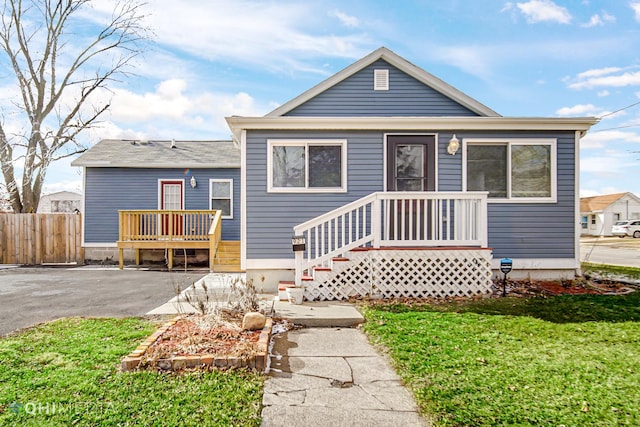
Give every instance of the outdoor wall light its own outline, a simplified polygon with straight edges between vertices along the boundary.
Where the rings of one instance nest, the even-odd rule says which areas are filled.
[[[190,180],[190,184],[192,188],[196,188],[197,184],[196,178],[193,175]]]
[[[447,150],[450,155],[455,155],[459,148],[459,140],[457,139],[455,134],[454,133],[452,137],[449,141],[448,145]]]

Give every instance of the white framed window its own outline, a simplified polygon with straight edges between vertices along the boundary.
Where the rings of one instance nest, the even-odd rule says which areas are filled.
[[[557,158],[556,149],[557,141],[553,139],[532,139],[528,138],[500,139],[479,139],[472,138],[463,140],[463,185],[466,191],[489,191],[489,202],[541,202],[552,203],[557,201]]]
[[[209,179],[210,199],[210,210],[221,210],[223,219],[233,219],[233,179]]]
[[[347,191],[347,140],[268,140],[268,149],[267,186],[268,192],[315,192],[334,193]]]

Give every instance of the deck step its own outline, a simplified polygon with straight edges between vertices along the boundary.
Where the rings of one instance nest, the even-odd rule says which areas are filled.
[[[212,270],[215,272],[242,272],[241,265],[240,241],[221,241],[218,246],[213,263]]]

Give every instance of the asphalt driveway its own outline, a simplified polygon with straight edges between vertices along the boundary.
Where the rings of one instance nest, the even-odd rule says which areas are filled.
[[[141,316],[175,296],[175,289],[179,284],[182,289],[206,274],[202,272],[165,272],[153,271],[105,269],[94,267],[64,268],[19,267],[15,268],[0,268],[0,336],[42,322],[69,316],[89,316],[112,317]]]
[[[624,238],[612,237],[607,237],[595,238],[583,237],[581,240],[581,261],[594,263],[616,265],[640,268],[640,239],[636,239],[628,237]]]

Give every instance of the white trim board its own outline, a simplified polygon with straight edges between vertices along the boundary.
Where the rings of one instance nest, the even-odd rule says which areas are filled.
[[[240,239],[241,243],[240,247],[241,255],[241,269],[246,270],[247,236],[247,221],[246,223],[247,211],[246,189],[247,181],[247,166],[246,130],[242,130],[240,133],[241,164],[240,172],[241,178],[240,184],[241,188],[240,201],[241,205],[240,220]]]
[[[569,269],[575,269],[579,267],[579,261],[571,258],[548,259],[542,258],[513,258],[513,270],[546,270]],[[258,269],[262,269],[266,270],[275,269],[295,269],[295,259],[246,259],[245,270]],[[493,258],[492,261],[492,269],[500,269],[500,259]]]
[[[546,270],[569,269],[575,269],[579,268],[580,264],[578,260],[571,258],[513,258],[513,271],[520,270]],[[492,258],[492,269],[500,269],[500,258]]]
[[[105,243],[83,243],[83,247],[92,248],[115,248],[117,247],[117,243],[113,242],[109,242]]]
[[[582,136],[593,125],[597,123],[598,119],[592,117],[572,118],[514,117],[442,117],[438,116],[420,117],[378,117],[374,116],[360,117],[305,117],[295,116],[273,117],[243,117],[233,116],[224,118],[233,134],[235,140],[240,140],[240,131],[245,130],[378,130],[391,133],[395,131],[438,131],[453,132],[482,130],[527,131],[580,131]]]
[[[242,269],[249,270],[270,270],[291,269],[295,269],[295,261],[292,257],[292,259],[247,259]]]

